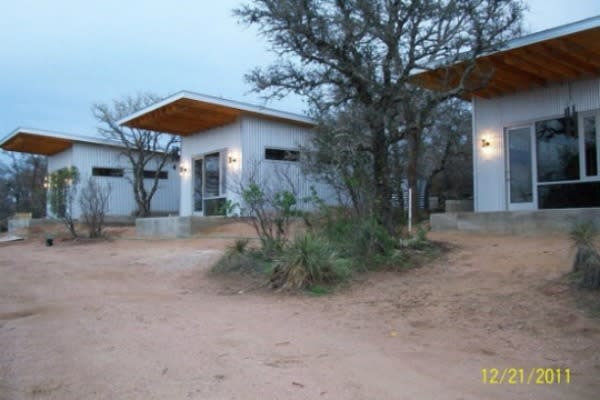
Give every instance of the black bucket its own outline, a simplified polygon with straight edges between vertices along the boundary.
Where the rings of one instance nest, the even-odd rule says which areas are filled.
[[[46,238],[46,246],[49,247],[53,246],[53,238]]]

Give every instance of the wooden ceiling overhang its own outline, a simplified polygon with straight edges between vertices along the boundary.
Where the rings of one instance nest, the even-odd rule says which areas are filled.
[[[490,98],[527,90],[546,87],[555,84],[600,76],[600,27],[596,27],[535,42],[520,46],[516,46],[477,58],[473,71],[465,81],[466,92],[463,97],[468,98],[472,96]],[[467,64],[463,62],[447,67],[442,67],[413,75],[413,81],[420,86],[433,90],[442,91],[458,86]]]
[[[50,156],[63,151],[71,147],[74,141],[68,139],[49,136],[25,130],[20,130],[15,132],[6,140],[1,144],[1,148],[8,151],[36,154]]]
[[[254,115],[271,120],[282,121],[308,127],[313,126],[310,122],[291,119],[275,115],[264,114],[259,111],[247,110],[232,106],[214,103],[184,96],[169,101],[156,107],[152,107],[146,112],[135,115],[131,118],[119,123],[128,127],[169,133],[184,136],[195,134],[203,131],[232,123],[242,115]]]

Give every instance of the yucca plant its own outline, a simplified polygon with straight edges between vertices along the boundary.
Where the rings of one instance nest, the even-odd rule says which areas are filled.
[[[271,280],[273,287],[280,289],[287,289],[291,290],[304,289],[316,284],[332,284],[342,281],[348,277],[351,272],[350,264],[347,259],[340,258],[324,238],[313,234],[305,234],[296,237],[291,244],[284,249],[277,261],[272,273]]]
[[[591,289],[600,289],[600,254],[595,245],[595,241],[598,236],[598,229],[591,221],[576,223],[570,233],[570,237],[576,247],[576,253],[573,265],[573,273],[578,278],[580,286]]]

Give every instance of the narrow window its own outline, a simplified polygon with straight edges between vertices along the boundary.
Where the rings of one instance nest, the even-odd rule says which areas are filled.
[[[296,150],[290,150],[270,148],[265,148],[265,160],[292,161],[299,161],[300,156],[300,152]]]
[[[594,176],[598,175],[597,154],[596,120],[595,116],[591,116],[583,118],[583,123],[585,146],[585,166],[586,176]]]
[[[124,169],[114,168],[93,167],[92,170],[92,175],[94,176],[115,177],[123,177],[124,175]]]
[[[154,178],[157,173],[157,171],[153,170],[143,170],[143,175],[145,179],[154,179]],[[166,171],[161,171],[159,172],[158,173],[158,178],[164,180],[168,179],[168,172]]]

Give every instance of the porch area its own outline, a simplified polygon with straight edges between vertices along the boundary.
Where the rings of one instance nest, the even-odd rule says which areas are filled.
[[[431,230],[436,231],[454,230],[514,235],[542,235],[556,233],[562,234],[569,233],[575,224],[579,222],[590,221],[600,226],[600,208],[588,208],[576,209],[567,209],[534,210],[524,211],[476,212],[456,212],[431,214],[430,219]]]

